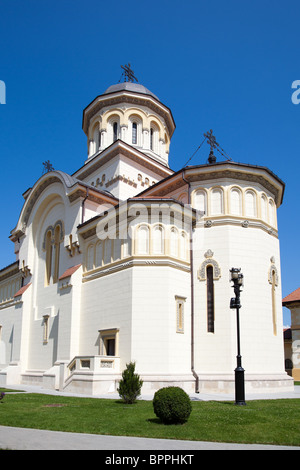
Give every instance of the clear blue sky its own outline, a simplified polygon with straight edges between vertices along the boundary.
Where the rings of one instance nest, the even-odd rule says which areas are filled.
[[[299,58],[300,31],[297,1],[186,0],[116,1],[88,0],[0,0],[0,79],[6,83],[6,105],[0,105],[1,204],[2,221],[0,235],[0,266],[4,267],[14,261],[13,245],[7,238],[15,226],[23,203],[22,193],[41,176],[44,160],[50,160],[55,168],[71,173],[81,167],[87,155],[86,138],[81,127],[83,109],[109,86],[118,82],[121,76],[120,65],[130,63],[139,81],[153,92],[172,110],[177,128],[171,143],[170,166],[175,170],[181,168],[200,144],[206,131],[212,128],[218,141],[234,161],[267,166],[286,183],[284,202],[278,212],[281,252],[283,297],[300,286],[299,272],[300,250],[299,186],[300,106],[292,103],[292,81],[300,79]],[[206,163],[208,148],[203,145],[190,164]],[[284,323],[289,324],[288,311],[284,308]]]

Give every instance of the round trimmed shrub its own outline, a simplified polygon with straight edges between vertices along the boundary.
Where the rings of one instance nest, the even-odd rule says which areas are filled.
[[[157,391],[154,396],[153,400],[153,404],[154,412],[159,419],[165,424],[181,424],[187,421],[189,417],[192,410],[191,401],[189,397],[185,391],[178,387],[166,387]]]

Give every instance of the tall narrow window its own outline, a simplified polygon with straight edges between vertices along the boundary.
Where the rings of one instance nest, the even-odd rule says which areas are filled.
[[[54,243],[54,266],[53,279],[53,283],[57,283],[59,276],[59,267],[60,249],[61,229],[60,225],[57,225],[55,229],[55,235],[54,233],[55,238]]]
[[[137,123],[135,122],[133,122],[132,127],[132,144],[137,144]]]
[[[114,122],[113,127],[113,141],[115,142],[118,138],[118,123],[116,122]]]
[[[211,266],[207,266],[207,273],[206,271],[207,277],[207,331],[213,333],[214,333],[214,290],[213,271],[213,267]]]
[[[184,304],[186,300],[186,298],[184,297],[175,296],[176,302],[176,332],[179,333],[184,333]]]
[[[48,286],[50,283],[51,277],[52,257],[52,232],[49,230],[46,235],[46,247],[45,245],[46,251],[46,273],[45,284]]]
[[[150,130],[150,149],[153,150],[153,137],[154,131],[152,127]]]
[[[44,343],[48,343],[49,335],[49,315],[44,315],[43,318],[43,341]]]
[[[276,305],[276,273],[274,269],[272,272],[272,288],[271,286],[272,292],[272,312],[273,330],[273,334],[276,335],[277,335],[277,324]]]

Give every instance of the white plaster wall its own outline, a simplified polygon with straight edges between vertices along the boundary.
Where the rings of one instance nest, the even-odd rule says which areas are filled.
[[[45,253],[42,248],[43,239],[47,227],[54,224],[59,220],[63,221],[65,234],[64,239],[60,246],[60,253],[59,276],[68,268],[82,262],[80,254],[71,259],[65,247],[69,242],[69,235],[77,224],[80,217],[80,204],[74,204],[70,206],[62,184],[56,183],[45,189],[36,203],[29,220],[26,236],[30,241],[22,246],[22,258],[28,261],[32,274],[32,299],[30,303],[30,324],[27,341],[31,344],[28,348],[27,370],[47,370],[59,359],[68,359],[71,353],[71,333],[72,293],[62,293],[59,289],[59,283],[45,286]],[[44,322],[43,315],[49,315],[49,338],[47,343],[43,342]],[[65,323],[68,318],[68,324]]]
[[[224,372],[231,373],[236,366],[236,320],[235,311],[229,308],[230,298],[235,296],[229,280],[229,270],[233,267],[241,268],[244,275],[245,283],[241,297],[240,323],[241,329],[241,351],[243,358],[243,365],[247,373],[282,373],[284,369],[284,362],[282,328],[281,283],[276,287],[277,308],[277,337],[273,333],[271,286],[268,281],[268,275],[271,264],[270,258],[274,256],[280,282],[280,265],[279,244],[277,239],[261,229],[240,227],[228,225],[208,228],[197,228],[198,240],[194,241],[200,247],[194,250],[195,309],[197,340],[196,352],[197,369],[206,372]],[[214,252],[213,258],[218,262],[221,269],[221,279],[215,281],[215,333],[207,333],[206,318],[206,281],[199,281],[197,277],[197,271],[205,259],[204,254],[209,248]]]
[[[130,361],[131,341],[131,331],[132,325],[131,321],[132,301],[132,274],[131,269],[127,269],[114,273],[83,283],[82,288],[80,340],[80,355],[99,355],[99,330],[119,328],[119,355],[121,358],[121,368],[125,368],[126,362]]]
[[[147,267],[135,267],[133,271],[132,346],[132,359],[136,361],[138,372],[144,374],[171,374],[190,373],[191,369],[190,360],[190,341],[191,337],[190,308],[190,274],[170,267],[160,267],[151,266]],[[184,333],[176,333],[176,302],[175,295],[186,297],[184,309]]]
[[[0,368],[7,366],[10,362],[19,361],[20,359],[21,330],[22,328],[22,305],[18,305],[9,307],[0,310],[0,324],[2,328],[0,343]]]
[[[110,192],[113,195],[123,201],[143,191],[153,184],[162,179],[162,176],[157,173],[153,170],[148,169],[141,164],[134,162],[121,154],[119,154],[106,163],[90,175],[86,180],[89,184],[93,184],[98,189]],[[119,179],[112,183],[109,182],[118,176],[124,177],[130,181],[119,180]],[[97,184],[97,180],[102,181],[103,175],[105,175],[105,180],[102,185]],[[148,185],[146,179],[150,180]],[[139,179],[139,175],[141,175],[141,179]]]

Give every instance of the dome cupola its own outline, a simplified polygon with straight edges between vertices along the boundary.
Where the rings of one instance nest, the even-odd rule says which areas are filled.
[[[175,129],[175,123],[170,109],[161,102],[158,97],[141,84],[130,81],[126,81],[108,87],[105,92],[93,100],[85,109],[83,113],[83,128],[88,140],[88,161],[97,154],[101,152],[118,140],[123,141],[166,166],[168,166],[168,158],[171,138]]]

